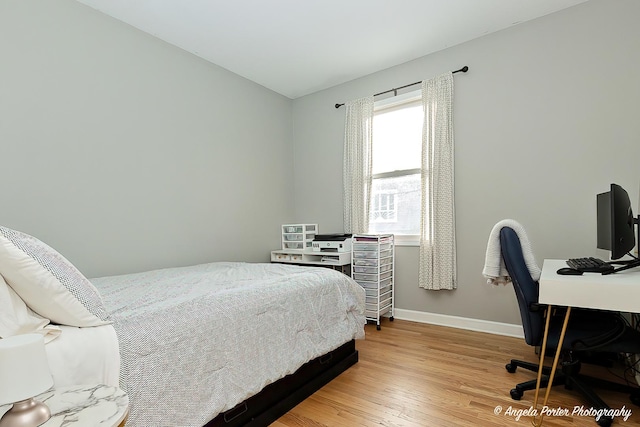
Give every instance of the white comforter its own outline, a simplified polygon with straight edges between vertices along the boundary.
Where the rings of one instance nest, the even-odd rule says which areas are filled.
[[[213,263],[189,267],[159,270],[143,273],[94,279],[92,283],[98,288],[110,313],[119,339],[121,360],[121,385],[129,394],[131,405],[127,426],[201,426],[217,415],[260,391],[264,386],[289,374],[308,361],[338,347],[352,338],[364,338],[364,290],[348,277],[334,270],[275,264]]]

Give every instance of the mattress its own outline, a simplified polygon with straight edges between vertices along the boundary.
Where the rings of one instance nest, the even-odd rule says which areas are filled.
[[[201,426],[216,416],[259,392],[263,387],[293,372],[305,363],[334,349],[350,340],[364,337],[364,290],[348,276],[330,269],[274,264],[231,263],[212,263],[190,267],[166,269],[127,275],[93,279],[92,283],[97,287],[109,312],[119,341],[121,359],[120,386],[128,392],[131,405],[127,426]]]

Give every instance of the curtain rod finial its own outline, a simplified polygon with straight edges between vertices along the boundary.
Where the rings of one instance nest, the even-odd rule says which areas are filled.
[[[340,108],[340,107],[345,104],[342,104],[336,103],[335,106],[336,109]]]

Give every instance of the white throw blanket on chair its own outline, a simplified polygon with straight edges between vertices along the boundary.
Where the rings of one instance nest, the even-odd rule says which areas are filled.
[[[490,234],[487,246],[485,260],[485,265],[483,271],[483,276],[487,279],[487,283],[496,285],[501,284],[506,285],[511,281],[501,254],[500,231],[503,227],[510,227],[515,231],[519,238],[522,248],[525,263],[534,281],[538,281],[540,277],[541,271],[536,262],[533,253],[530,242],[523,226],[515,220],[509,219],[505,219],[497,223],[493,228]]]

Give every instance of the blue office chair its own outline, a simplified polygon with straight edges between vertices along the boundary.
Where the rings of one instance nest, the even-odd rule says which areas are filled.
[[[640,354],[640,333],[629,327],[620,313],[583,309],[572,309],[562,348],[560,369],[556,372],[552,386],[562,384],[568,389],[574,389],[582,394],[589,404],[596,409],[610,409],[607,405],[595,392],[593,388],[603,388],[630,394],[631,401],[640,407],[640,393],[639,388],[594,378],[579,373],[582,362],[602,361],[622,353]],[[507,270],[511,278],[520,310],[526,343],[532,346],[541,346],[543,336],[546,307],[538,304],[538,283],[533,280],[525,263],[522,248],[517,234],[511,227],[503,227],[500,232],[501,253]],[[547,343],[547,351],[555,353],[559,340],[564,313],[560,307],[558,312],[549,313],[551,317]],[[538,373],[539,364],[513,359],[506,366],[507,372],[514,373],[518,367]],[[520,400],[526,390],[535,390],[536,379],[518,384],[509,392],[514,400]],[[544,366],[541,387],[547,387],[551,367]],[[613,422],[612,418],[601,417],[597,422],[600,426],[607,427]]]

